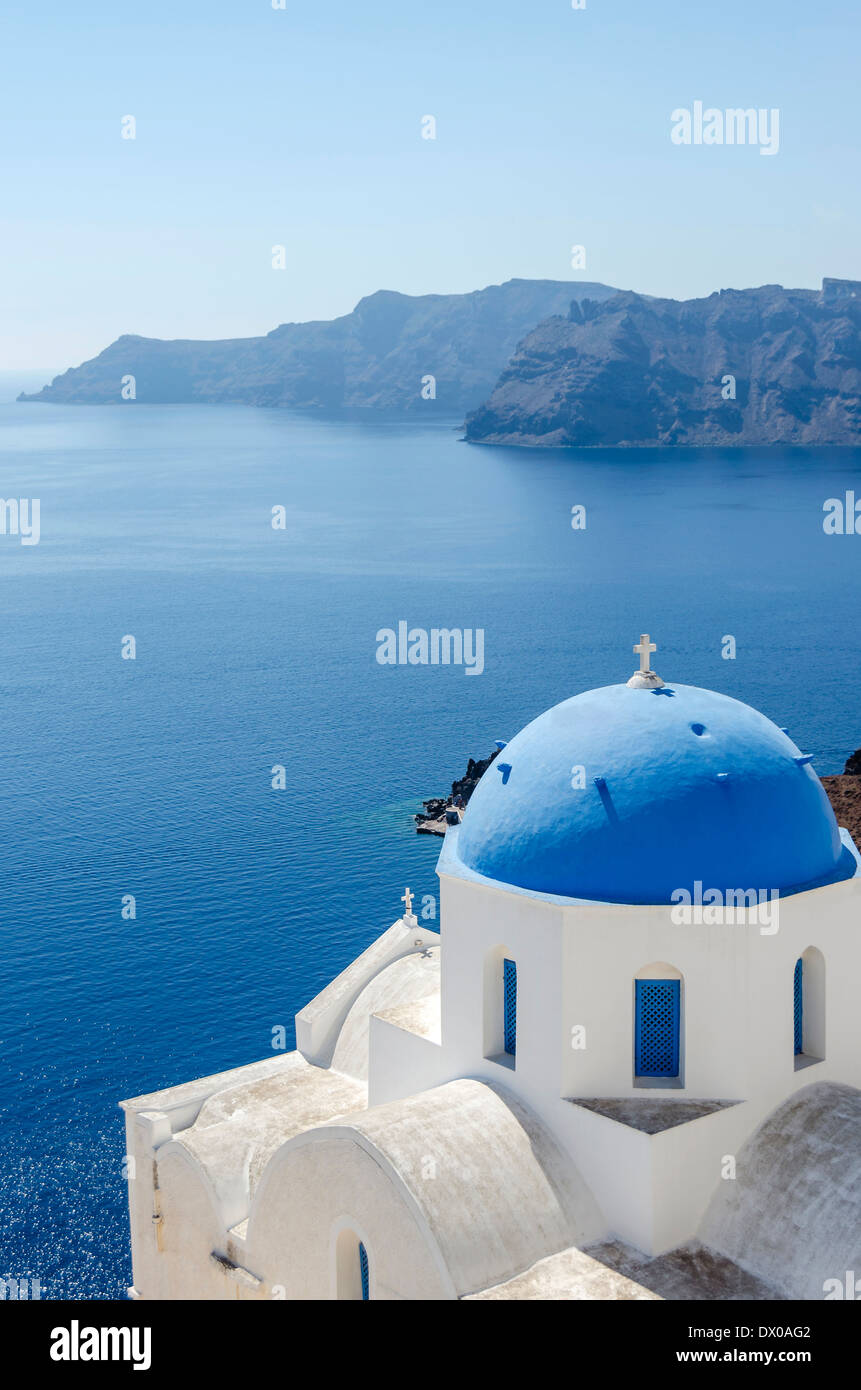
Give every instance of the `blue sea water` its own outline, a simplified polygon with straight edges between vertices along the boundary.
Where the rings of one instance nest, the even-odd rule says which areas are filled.
[[[660,645],[652,664],[667,679],[706,685],[747,700],[788,728],[822,773],[835,772],[861,740],[858,623],[860,536],[825,536],[822,501],[861,487],[861,451],[529,451],[468,447],[452,425],[354,424],[237,407],[64,407],[0,404],[0,495],[41,499],[41,543],[0,536],[3,602],[0,635],[2,895],[0,899],[0,1276],[39,1277],[46,1298],[120,1297],[130,1280],[120,1099],[271,1055],[272,1029],[292,1015],[400,913],[404,887],[435,896],[438,841],[414,835],[411,813],[478,758],[554,702],[588,687],[626,679],[637,662],[630,648],[646,628]],[[418,627],[484,628],[487,666],[479,677],[455,667],[387,667],[376,663],[376,632],[403,619]],[[271,789],[272,765],[286,766],[287,790]],[[124,635],[136,636],[137,660],[120,659]],[[586,505],[586,530],[571,529],[573,505]],[[123,895],[136,896],[137,920],[122,920]],[[287,508],[286,530],[271,529],[272,506]],[[721,658],[724,635],[736,637],[737,659]]]

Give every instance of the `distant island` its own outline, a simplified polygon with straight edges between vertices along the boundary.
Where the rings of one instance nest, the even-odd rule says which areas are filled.
[[[467,294],[410,296],[384,290],[362,299],[352,313],[330,321],[282,325],[264,337],[223,341],[163,340],[124,335],[93,359],[18,400],[70,404],[236,403],[370,417],[385,415],[463,421],[468,442],[525,446],[683,446],[861,445],[861,282],[825,278],[820,291],[774,286],[722,291],[690,301],[660,299],[596,283],[514,280]]]
[[[677,301],[621,292],[603,302],[572,303],[568,316],[547,318],[523,340],[487,401],[468,417],[465,436],[472,442],[542,446],[670,446],[858,445],[861,433],[861,282],[825,279],[821,291],[766,286],[747,290],[725,290],[700,300]]]
[[[448,417],[456,424],[488,397],[521,339],[547,316],[567,314],[572,301],[587,297],[595,303],[614,296],[615,289],[596,283],[516,279],[467,294],[409,296],[384,289],[361,300],[351,313],[333,320],[282,324],[264,337],[223,341],[164,340],[124,335],[84,365],[68,370],[35,394],[22,394],[18,400],[80,404],[122,404],[122,378],[133,376],[136,403],[229,403],[314,410],[318,412]]]

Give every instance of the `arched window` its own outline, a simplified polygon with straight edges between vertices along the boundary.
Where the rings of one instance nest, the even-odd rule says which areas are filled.
[[[335,1241],[336,1295],[338,1300],[359,1301],[370,1301],[370,1263],[366,1246],[354,1229],[344,1226],[337,1233]]]
[[[514,952],[500,944],[487,952],[484,961],[483,993],[484,999],[483,1037],[484,1057],[512,1069],[516,1067],[517,1036],[517,964]]]
[[[503,963],[503,979],[504,1049],[505,1053],[511,1056],[516,1055],[517,984],[517,971],[516,962],[506,958]]]
[[[794,1051],[796,1056],[803,1053],[803,958],[799,957],[796,963],[794,973],[793,1005],[794,1009]]]
[[[682,1086],[682,979],[679,971],[663,962],[641,969],[634,982],[634,1084],[640,1086]]]
[[[795,963],[793,979],[793,1024],[795,1067],[798,1069],[824,1059],[826,1054],[825,983],[825,960],[820,950],[811,946],[806,949]]]
[[[361,1295],[363,1301],[369,1301],[370,1294],[369,1265],[368,1257],[366,1249],[363,1243],[359,1242],[358,1250],[361,1286]]]

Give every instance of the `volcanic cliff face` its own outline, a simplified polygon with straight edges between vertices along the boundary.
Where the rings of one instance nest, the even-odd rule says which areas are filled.
[[[324,411],[381,411],[421,415],[438,414],[459,419],[486,398],[522,336],[548,315],[567,313],[573,296],[599,301],[617,292],[597,283],[515,280],[468,294],[411,296],[382,290],[360,301],[353,313],[331,321],[283,324],[264,337],[224,341],[162,340],[124,335],[93,359],[64,373],[36,394],[19,398],[55,403],[120,404],[123,377],[134,376],[137,403],[236,403],[318,409]],[[435,379],[435,397],[425,381],[429,376]]]
[[[467,419],[466,436],[470,441],[525,445],[682,445],[861,444],[861,282],[825,280],[821,291],[785,289],[779,286],[721,291],[701,300],[675,301],[622,292],[601,303],[573,303],[566,317],[548,318],[525,337],[488,400]]]

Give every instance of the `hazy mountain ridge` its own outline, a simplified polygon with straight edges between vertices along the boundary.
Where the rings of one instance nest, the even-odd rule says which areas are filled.
[[[723,290],[701,300],[679,301],[623,292],[601,302],[572,303],[568,315],[548,318],[524,338],[487,401],[468,417],[465,437],[475,442],[527,445],[682,445],[861,444],[861,282],[825,279],[821,291],[767,286],[744,290]]]
[[[54,403],[121,403],[122,377],[133,376],[138,403],[235,403],[317,409],[329,412],[363,410],[462,417],[488,396],[521,338],[549,315],[568,313],[570,303],[584,296],[598,302],[618,292],[601,284],[520,279],[466,294],[413,296],[382,290],[361,300],[351,313],[333,320],[283,324],[264,337],[209,341],[163,340],[124,335],[91,360],[62,374],[39,392],[18,399]],[[435,400],[422,397],[422,378],[435,377]]]

